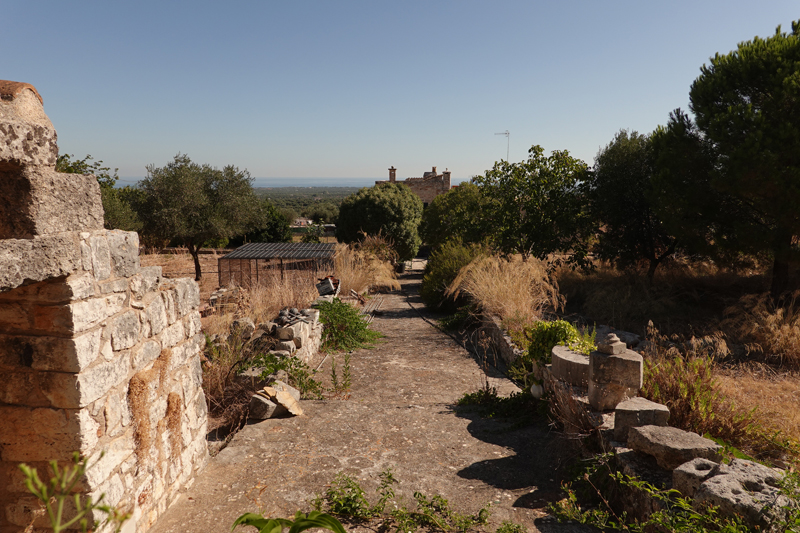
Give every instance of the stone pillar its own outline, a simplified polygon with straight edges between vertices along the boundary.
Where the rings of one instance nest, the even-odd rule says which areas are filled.
[[[588,396],[590,406],[594,409],[600,411],[613,409],[624,400],[636,396],[643,385],[643,360],[641,355],[626,348],[625,343],[621,342],[615,334],[610,333],[604,340],[598,343],[598,350],[590,353],[589,360],[589,373]]]
[[[396,182],[396,168],[392,166],[393,167],[389,168],[389,181],[393,183]]]
[[[49,479],[48,460],[68,463],[74,450],[89,458],[92,465],[80,490],[88,495],[106,494],[106,502],[133,512],[125,533],[146,531],[206,462],[206,402],[201,388],[199,294],[197,284],[190,279],[164,280],[158,267],[140,268],[137,233],[104,229],[99,185],[94,177],[55,172],[57,154],[56,133],[44,112],[40,96],[31,85],[0,81],[0,256],[0,438],[0,533],[20,532],[32,522],[37,531],[47,531],[47,519],[33,517],[39,503],[26,491],[18,464],[24,462],[38,469],[42,478]]]

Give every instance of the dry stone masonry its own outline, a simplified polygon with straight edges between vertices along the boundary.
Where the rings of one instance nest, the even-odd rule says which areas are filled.
[[[68,462],[75,451],[89,458],[92,465],[81,490],[92,495],[106,494],[106,502],[133,512],[124,532],[145,532],[177,497],[207,460],[205,398],[201,387],[199,293],[197,284],[190,279],[166,280],[158,267],[140,268],[137,233],[104,230],[99,185],[93,176],[57,173],[54,168],[58,152],[54,128],[44,112],[40,95],[28,83],[0,82],[0,373],[0,533],[20,532],[33,522],[36,531],[47,531],[47,520],[33,516],[38,504],[26,491],[18,464],[24,461],[49,478],[47,461]]]

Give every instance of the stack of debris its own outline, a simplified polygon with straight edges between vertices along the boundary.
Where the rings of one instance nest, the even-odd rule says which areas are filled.
[[[325,301],[330,302],[336,297],[338,296],[341,286],[341,281],[333,276],[329,276],[320,279],[316,287],[320,296],[317,300],[317,302]]]
[[[255,420],[263,420],[287,415],[288,414],[295,416],[303,415],[303,411],[299,404],[300,396],[300,392],[296,389],[279,380],[274,380],[270,384],[257,391],[251,398],[249,406],[249,418]]]
[[[693,498],[695,508],[700,509],[708,502],[718,506],[724,515],[740,514],[751,526],[758,526],[765,531],[787,513],[788,499],[781,495],[779,487],[784,473],[750,461],[736,459],[729,465],[720,464],[722,446],[697,434],[668,426],[669,409],[665,406],[637,396],[642,384],[643,359],[641,355],[633,351],[613,332],[598,342],[598,350],[588,356],[575,352],[564,346],[555,346],[552,351],[552,364],[545,367],[541,373],[548,387],[569,390],[573,398],[592,410],[590,418],[597,421],[600,434],[606,445],[615,451],[617,461],[623,473],[669,488],[676,488],[683,496]],[[646,492],[638,491],[634,498],[627,502],[628,512],[635,516],[640,513],[656,510],[659,502],[649,501]]]

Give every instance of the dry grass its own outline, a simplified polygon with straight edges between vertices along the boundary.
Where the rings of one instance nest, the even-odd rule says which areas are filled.
[[[644,269],[619,270],[606,264],[598,264],[594,272],[588,273],[561,268],[556,274],[560,289],[567,299],[566,311],[581,314],[591,323],[603,324],[644,335],[648,321],[653,321],[661,330],[670,334],[679,333],[686,336],[707,334],[718,329],[724,309],[736,301],[743,293],[763,291],[767,283],[765,272],[752,268],[738,271],[727,268],[721,268],[710,262],[676,262],[658,269],[653,287],[648,284]]]
[[[544,314],[549,311],[554,311],[562,307],[563,301],[557,285],[548,272],[548,264],[532,258],[524,262],[518,255],[507,260],[494,256],[480,256],[462,269],[445,293],[446,297],[456,298],[463,294],[468,295],[478,306],[482,312],[499,317],[512,328],[515,323],[528,324],[542,319]]]
[[[758,407],[753,414],[755,423],[774,432],[778,431],[785,438],[800,440],[800,377],[797,373],[787,374],[778,374],[772,369],[763,365],[739,365],[734,368],[715,367],[714,374],[722,394],[729,398],[738,405]]]
[[[677,343],[662,335],[651,325],[643,354],[645,358],[644,385],[640,394],[648,399],[667,405],[670,410],[670,425],[701,434],[710,434],[756,458],[778,464],[796,463],[800,457],[797,445],[798,427],[779,427],[763,410],[763,392],[758,381],[752,380],[746,384],[728,379],[720,380],[724,374],[715,362],[716,357],[727,353],[727,346],[720,336],[694,339],[690,342]],[[739,388],[739,393],[731,394],[732,388]]]
[[[350,289],[361,295],[370,290],[400,290],[400,285],[397,280],[391,263],[381,259],[372,252],[357,246],[338,245],[333,268],[335,275],[341,282],[340,295],[350,295]]]
[[[722,327],[739,341],[745,344],[748,355],[770,362],[795,368],[800,367],[800,300],[800,291],[796,291],[785,301],[783,306],[775,305],[767,293],[747,295],[743,296],[738,303],[725,310],[726,319],[722,323]]]

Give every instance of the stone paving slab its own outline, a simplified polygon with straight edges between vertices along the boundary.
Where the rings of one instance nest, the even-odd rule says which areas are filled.
[[[504,396],[518,389],[504,377],[486,377],[480,365],[466,350],[420,317],[425,311],[417,293],[420,273],[412,270],[401,278],[405,290],[383,296],[385,300],[372,325],[387,336],[375,349],[354,351],[351,361],[353,379],[352,396],[347,400],[301,401],[305,416],[267,420],[246,426],[210,463],[195,483],[150,531],[154,533],[223,532],[244,512],[259,512],[273,516],[292,516],[298,509],[310,511],[310,502],[341,470],[358,479],[371,499],[374,495],[380,471],[391,467],[400,483],[396,488],[399,499],[413,508],[413,491],[444,495],[459,512],[474,512],[490,501],[493,515],[486,531],[492,531],[505,519],[525,525],[530,532],[587,531],[576,526],[556,524],[542,511],[547,502],[562,498],[559,489],[564,467],[571,458],[563,441],[550,431],[545,421],[516,430],[508,420],[482,419],[473,411],[453,406],[464,393],[477,390],[487,378]],[[327,376],[330,372],[330,357],[321,368]],[[340,372],[342,362],[340,356],[336,361]]]

